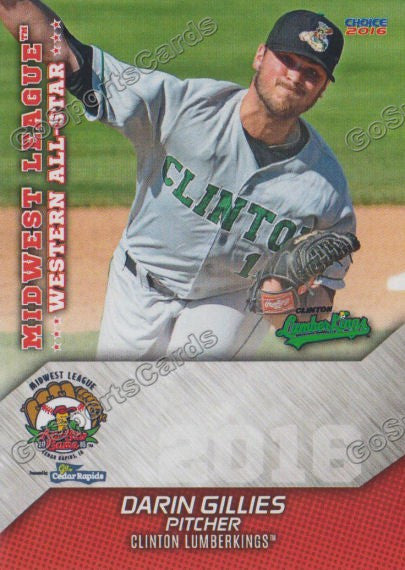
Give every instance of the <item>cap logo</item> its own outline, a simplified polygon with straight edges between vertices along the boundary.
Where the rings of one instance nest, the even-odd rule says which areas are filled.
[[[320,52],[324,52],[328,48],[329,42],[327,36],[333,34],[333,29],[323,22],[318,22],[318,26],[315,31],[304,31],[299,34],[300,40],[307,42],[311,46],[314,51]]]

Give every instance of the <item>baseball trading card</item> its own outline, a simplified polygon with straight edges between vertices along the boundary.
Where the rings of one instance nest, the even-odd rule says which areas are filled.
[[[190,568],[399,569],[405,564],[400,529],[404,524],[405,381],[403,348],[405,340],[405,104],[402,93],[405,13],[400,2],[246,2],[137,1],[0,0],[2,75],[0,111],[1,191],[0,393],[1,439],[1,567],[49,569],[61,564],[83,568]]]

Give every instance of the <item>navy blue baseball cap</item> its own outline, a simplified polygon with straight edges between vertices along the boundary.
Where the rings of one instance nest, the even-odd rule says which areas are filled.
[[[277,20],[266,41],[266,46],[274,52],[288,52],[307,57],[324,68],[329,78],[334,81],[333,71],[339,60],[343,49],[344,40],[340,29],[328,19],[321,14],[305,10],[296,10],[285,14]]]

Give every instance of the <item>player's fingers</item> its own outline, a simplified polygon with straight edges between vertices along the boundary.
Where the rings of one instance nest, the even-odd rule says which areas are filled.
[[[311,278],[309,282],[306,284],[302,285],[297,288],[297,292],[299,295],[303,295],[305,293],[310,289],[317,289],[321,284],[318,282],[316,282],[315,278]]]
[[[261,289],[266,292],[279,292],[283,289],[282,282],[278,279],[274,277],[269,277],[271,278],[266,278],[262,283]]]
[[[274,277],[265,279],[262,283],[261,289],[266,292],[271,292],[276,293],[282,291],[284,288],[281,280]],[[311,280],[306,284],[299,286],[297,289],[298,294],[302,295],[307,292],[309,288],[314,289],[318,288],[321,284],[314,279],[316,278],[311,278]]]

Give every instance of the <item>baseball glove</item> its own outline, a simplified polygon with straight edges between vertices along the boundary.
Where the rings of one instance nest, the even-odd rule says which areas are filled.
[[[300,306],[305,306],[304,298],[315,278],[320,275],[331,265],[356,251],[360,248],[360,244],[356,236],[350,233],[338,233],[326,231],[316,231],[288,240],[282,248],[272,256],[269,267],[259,272],[254,283],[249,292],[248,307],[251,311],[262,314],[280,314],[290,312]],[[273,292],[262,289],[263,281],[274,277],[282,283],[282,290]]]

